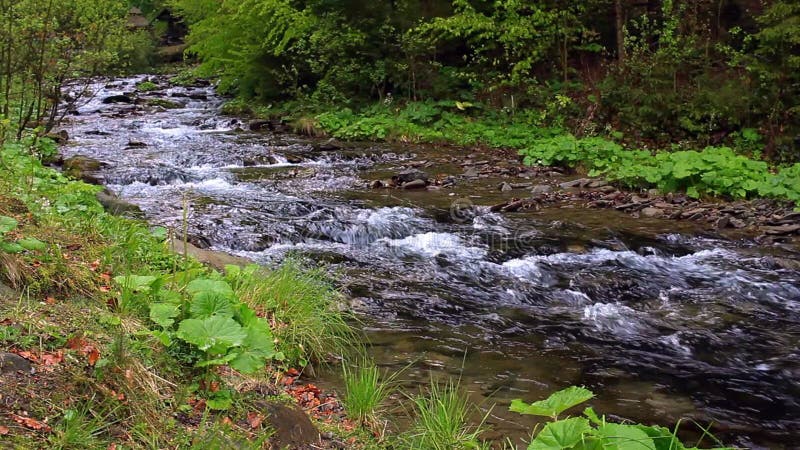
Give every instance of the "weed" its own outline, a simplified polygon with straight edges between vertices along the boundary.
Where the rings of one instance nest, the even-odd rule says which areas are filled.
[[[343,362],[342,369],[345,391],[345,395],[343,399],[343,404],[349,416],[371,429],[378,435],[382,435],[385,428],[385,422],[382,427],[380,417],[384,410],[386,402],[396,387],[394,382],[398,373],[387,377],[381,374],[375,363],[365,358],[356,364]]]

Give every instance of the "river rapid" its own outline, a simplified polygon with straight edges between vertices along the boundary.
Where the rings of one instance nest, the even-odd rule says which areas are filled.
[[[457,377],[476,405],[488,411],[489,437],[509,437],[521,443],[537,419],[506,412],[512,398],[534,401],[568,385],[585,385],[599,395],[592,403],[597,411],[614,417],[670,426],[683,417],[708,425],[727,443],[745,447],[794,448],[800,440],[800,272],[775,265],[776,258],[797,261],[800,257],[792,246],[761,246],[746,237],[709,234],[687,223],[654,219],[635,219],[613,210],[588,210],[565,205],[511,214],[492,213],[486,206],[522,193],[499,191],[497,182],[516,178],[499,175],[467,180],[458,162],[470,158],[469,150],[416,145],[356,144],[333,148],[323,141],[286,134],[246,131],[246,122],[219,114],[221,102],[210,87],[170,87],[138,96],[140,103],[159,97],[177,103],[178,108],[102,102],[110,96],[132,93],[141,77],[93,82],[90,89],[95,96],[81,104],[65,125],[71,141],[62,151],[66,157],[84,155],[107,163],[99,172],[106,187],[141,208],[151,223],[180,226],[185,200],[189,206],[189,232],[215,249],[243,256],[270,266],[293,254],[325,264],[347,295],[369,339],[371,355],[383,366],[395,371],[411,364],[402,377],[411,389],[434,378]],[[368,189],[369,181],[389,176],[413,166],[428,173],[454,176],[454,187],[419,191]]]

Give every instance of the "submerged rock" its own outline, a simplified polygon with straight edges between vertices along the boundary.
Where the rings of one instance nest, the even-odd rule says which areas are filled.
[[[143,218],[144,215],[141,209],[136,205],[121,199],[115,194],[106,189],[96,194],[97,199],[107,212],[114,215],[132,218]]]
[[[71,157],[65,160],[63,164],[63,170],[65,174],[73,178],[92,184],[102,184],[102,179],[96,174],[100,169],[106,165],[106,164],[96,159],[80,155]]]
[[[405,183],[413,182],[418,180],[422,180],[426,184],[428,180],[428,177],[426,173],[422,171],[414,169],[415,170],[410,170],[401,172],[396,174],[391,177],[392,181],[397,185],[402,185]]]
[[[102,101],[103,104],[110,104],[121,103],[130,104],[134,103],[134,99],[132,96],[125,94],[119,95],[114,95],[104,98]]]

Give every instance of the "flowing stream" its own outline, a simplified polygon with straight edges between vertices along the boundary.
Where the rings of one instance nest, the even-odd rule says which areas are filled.
[[[490,437],[509,437],[520,442],[537,419],[506,412],[511,399],[535,400],[569,385],[585,385],[598,394],[594,409],[615,417],[671,426],[683,416],[714,427],[726,443],[749,447],[793,448],[800,440],[800,272],[775,265],[775,259],[798,260],[797,248],[761,247],[748,239],[708,235],[686,223],[632,218],[618,212],[559,207],[513,214],[491,213],[487,206],[511,195],[499,192],[496,179],[463,180],[458,162],[467,156],[463,149],[378,144],[319,150],[321,141],[291,135],[251,132],[238,120],[219,115],[220,100],[210,87],[168,88],[139,97],[164,98],[182,104],[178,109],[101,102],[104,98],[133,91],[139,77],[94,83],[95,97],[81,106],[65,126],[72,138],[64,156],[85,155],[107,163],[100,173],[109,189],[142,208],[150,222],[179,227],[182,219],[184,199],[188,199],[190,233],[205,238],[212,248],[244,256],[265,264],[275,264],[291,252],[326,263],[346,292],[370,339],[372,354],[382,366],[397,370],[413,363],[403,376],[411,386],[426,383],[432,378],[457,376],[474,402],[489,412]],[[454,188],[431,191],[369,190],[368,181],[396,173],[413,164],[432,175],[442,173],[456,176]]]

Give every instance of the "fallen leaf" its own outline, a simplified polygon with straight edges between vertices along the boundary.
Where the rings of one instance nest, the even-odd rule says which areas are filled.
[[[39,362],[39,358],[34,354],[32,352],[24,351],[18,351],[20,352],[16,352],[19,356],[24,358],[32,362],[37,363]]]
[[[264,419],[262,415],[255,412],[249,412],[247,416],[247,421],[250,426],[252,429],[256,429],[260,427]]]
[[[51,427],[45,423],[29,417],[20,416],[15,414],[10,414],[11,418],[16,422],[26,427],[27,428],[39,431],[49,432],[52,431]]]
[[[8,428],[4,426],[0,426],[0,436],[4,436],[9,434],[10,431],[9,428]]]
[[[110,282],[111,278],[112,278],[110,273],[105,272],[100,274],[100,278],[107,282]]]
[[[53,297],[47,297],[45,301],[47,304],[52,305],[56,304],[57,302],[55,298]]]
[[[226,416],[226,417],[223,418],[222,423],[222,424],[230,426],[233,426],[233,423],[230,418]]]
[[[108,445],[107,450],[116,450],[117,448],[117,447],[116,443],[112,443]]]
[[[96,363],[100,358],[100,354],[98,350],[96,348],[92,347],[92,348],[88,354],[88,361],[90,366],[94,366]]]
[[[110,287],[108,286],[102,285],[104,286],[100,286],[99,289],[100,291],[106,293],[111,291]]]
[[[71,338],[66,342],[66,347],[72,350],[81,350],[88,344],[86,340],[82,337],[78,335]]]
[[[57,365],[63,361],[63,354],[60,350],[54,353],[46,353],[42,354],[41,358],[42,362],[45,366],[50,366]]]

